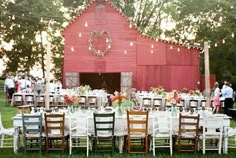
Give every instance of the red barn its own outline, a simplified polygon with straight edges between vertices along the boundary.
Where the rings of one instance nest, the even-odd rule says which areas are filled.
[[[100,88],[104,88],[111,92],[118,90],[131,92],[131,88],[138,90],[149,90],[150,87],[156,87],[161,85],[168,91],[175,89],[181,90],[183,88],[193,89],[199,87],[200,75],[199,49],[189,46],[184,46],[180,44],[163,40],[150,38],[142,34],[112,3],[107,0],[92,0],[87,6],[67,27],[62,33],[65,39],[64,54],[63,77],[63,84],[66,88],[80,85],[89,84],[93,89]]]

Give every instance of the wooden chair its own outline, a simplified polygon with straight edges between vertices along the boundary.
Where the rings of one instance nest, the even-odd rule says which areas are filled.
[[[34,104],[34,95],[32,94],[26,94],[25,97],[25,103],[28,104]]]
[[[113,148],[111,150],[112,154],[114,153],[115,145],[114,126],[115,128],[115,112],[111,113],[94,113],[94,138],[94,149],[96,153],[100,148],[100,151],[107,151],[108,146],[109,147]],[[99,144],[99,148],[98,146]]]
[[[190,100],[189,101],[189,108],[196,108],[194,109],[198,108],[198,100],[192,99]]]
[[[87,108],[86,102],[87,104],[86,100],[86,96],[79,96],[79,103],[78,101],[79,107],[83,108]]]
[[[162,106],[162,98],[154,98],[153,101],[153,108],[160,109]]]
[[[40,95],[36,96],[36,106],[41,107],[43,107],[45,104],[45,99],[44,95]]]
[[[223,126],[224,116],[220,117],[215,116],[213,115],[214,116],[209,116],[204,118],[203,128],[203,132],[200,138],[202,141],[202,149],[204,155],[206,151],[207,150],[218,150],[218,154],[221,154],[222,145],[223,133]]]
[[[3,123],[2,125],[1,114],[0,112],[0,148],[13,148],[13,143],[14,145],[13,141],[14,133],[14,131],[15,133],[14,128],[4,128]],[[6,138],[4,137],[7,136]]]
[[[23,96],[20,94],[16,94],[12,96],[15,97],[13,99],[14,103],[13,101],[13,105],[17,106],[22,105],[23,105],[24,100],[23,102]]]
[[[170,113],[166,112],[159,112],[155,114],[153,114],[153,125],[152,138],[152,142],[153,156],[155,156],[155,149],[158,148],[169,148],[170,150],[170,155],[172,156],[173,151],[172,144],[173,146],[172,132],[173,134],[172,127],[172,119],[170,115]]]
[[[41,155],[42,149],[43,136],[42,133],[42,115],[22,114],[23,133],[24,151],[25,155],[27,150],[39,150],[39,151]]]
[[[97,108],[97,97],[95,96],[88,96],[88,107],[93,108]]]
[[[144,97],[142,101],[142,107],[146,109],[148,108],[152,108],[151,103],[151,98],[148,98]]]
[[[132,153],[144,153],[148,154],[148,111],[127,111],[127,123],[128,127],[127,146],[127,151],[129,155]],[[143,150],[145,151],[131,151],[131,144],[132,142],[132,146],[138,146],[143,148],[141,150],[145,149]],[[140,150],[139,148],[138,150]],[[141,142],[141,145],[140,144]]]
[[[88,158],[89,152],[89,142],[88,125],[88,119],[86,114],[82,114],[78,115],[78,113],[74,113],[69,116],[69,153],[71,156],[72,152],[72,148],[86,148],[86,154]]]
[[[64,124],[65,120],[65,114],[47,114],[46,112],[44,116],[45,120],[45,130],[46,152],[48,153],[49,150],[61,150],[63,154],[64,153],[65,147],[65,141],[67,141],[68,135],[67,131],[66,133],[65,130]],[[54,141],[57,140],[56,142]]]
[[[192,152],[196,153],[197,149],[198,149],[199,131],[199,115],[182,115],[180,112],[179,121],[179,131],[177,139],[178,151],[179,152],[184,151],[188,152]]]

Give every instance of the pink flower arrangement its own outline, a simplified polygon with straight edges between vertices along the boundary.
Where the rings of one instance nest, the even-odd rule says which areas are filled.
[[[64,95],[64,103],[70,105],[79,103],[78,102],[78,97],[73,95],[74,96]]]

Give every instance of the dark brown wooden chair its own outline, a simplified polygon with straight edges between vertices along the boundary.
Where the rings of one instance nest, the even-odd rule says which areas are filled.
[[[151,105],[151,103],[152,99],[150,98],[148,98],[144,97],[142,101],[142,107],[145,109],[153,107]]]
[[[88,96],[88,107],[93,108],[97,108],[97,97],[95,96]]]
[[[127,123],[128,127],[127,146],[127,151],[129,155],[132,153],[144,153],[148,154],[148,111],[127,111]],[[131,151],[131,145],[132,143],[132,146],[141,147],[141,149],[140,148],[136,148],[136,151]],[[144,148],[144,151],[141,150],[143,150]]]
[[[45,133],[46,139],[45,137],[46,145],[46,152],[48,153],[49,150],[61,150],[63,154],[64,153],[65,147],[65,141],[69,140],[68,139],[68,134],[69,133],[65,132],[64,124],[65,120],[65,114],[47,114],[46,112],[44,116],[45,120]]]
[[[180,112],[179,121],[179,131],[177,139],[178,151],[179,152],[184,151],[188,152],[192,152],[196,153],[197,149],[198,149],[199,133],[199,115],[182,115]]]
[[[154,98],[153,101],[153,108],[158,109],[160,109],[162,106],[162,98]]]
[[[89,107],[85,104],[87,104],[86,100],[86,96],[79,96],[79,99],[78,106],[82,108],[86,108]]]

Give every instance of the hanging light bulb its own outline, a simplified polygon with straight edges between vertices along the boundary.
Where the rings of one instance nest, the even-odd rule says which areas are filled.
[[[88,24],[86,20],[84,26],[87,27],[88,27]]]
[[[124,54],[127,54],[127,51],[125,49]]]
[[[132,28],[132,24],[130,22],[129,27],[130,28]]]
[[[13,15],[12,18],[12,20],[15,20],[15,15]]]
[[[89,45],[89,50],[91,50],[91,47]]]
[[[110,42],[109,41],[108,37],[107,39],[106,37],[106,43]]]
[[[225,43],[225,39],[223,39],[222,41],[223,45]]]
[[[178,48],[177,50],[179,53],[180,49],[180,48]]]
[[[41,24],[43,22],[43,18],[41,18],[40,20]]]
[[[190,46],[186,47],[189,49],[190,49]]]
[[[154,45],[152,43],[151,48],[154,48]]]
[[[232,32],[231,37],[234,38],[234,33],[233,34]]]
[[[21,26],[20,24],[17,25],[19,29]]]
[[[80,38],[82,35],[82,33],[80,31],[78,35]]]
[[[72,45],[71,50],[73,53],[74,51],[74,47]]]
[[[130,42],[130,46],[133,46],[133,42]]]
[[[11,30],[13,30],[13,26],[11,24],[10,29]]]
[[[31,41],[31,45],[33,45],[33,41]]]
[[[109,50],[111,47],[111,45],[108,45]]]
[[[216,48],[218,46],[216,42],[215,45]]]
[[[151,50],[151,54],[153,54],[153,50]]]
[[[211,48],[210,44],[209,46],[208,44],[208,48]]]
[[[156,41],[158,41],[157,37],[155,40]]]
[[[170,49],[173,49],[173,46],[171,44]]]

